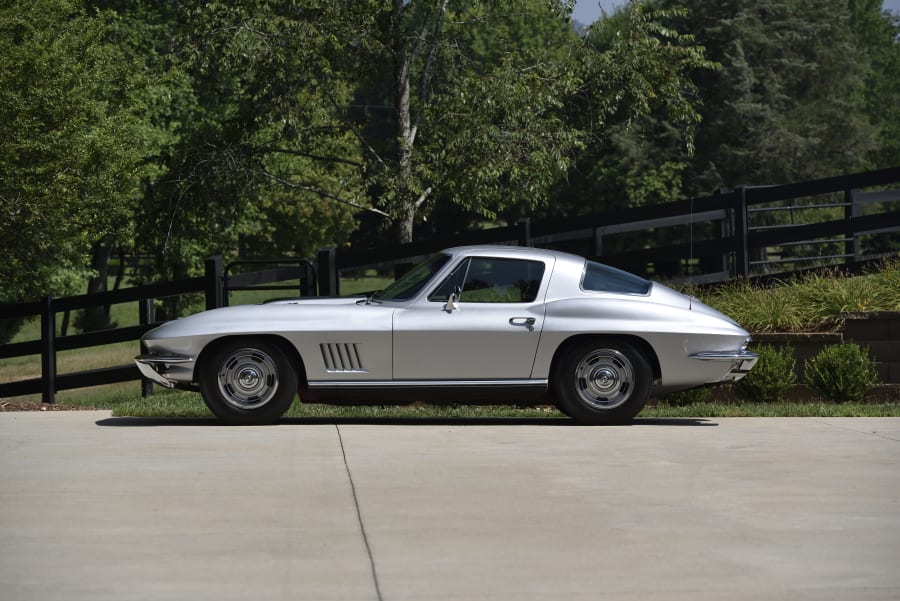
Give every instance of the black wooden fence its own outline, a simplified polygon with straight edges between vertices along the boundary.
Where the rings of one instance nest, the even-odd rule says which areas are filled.
[[[471,244],[515,244],[567,250],[637,273],[662,277],[684,275],[699,284],[797,271],[813,265],[849,264],[892,254],[900,247],[900,190],[865,190],[900,184],[900,166],[888,169],[778,186],[743,186],[705,197],[605,213],[537,221],[523,220],[515,225],[384,248],[320,252],[319,263],[320,289],[334,295],[339,292],[340,273],[370,267],[409,263],[411,259],[451,246]],[[785,212],[815,214],[802,223],[768,223],[760,217]],[[886,248],[863,245],[862,238],[881,234],[889,238]],[[796,252],[801,246],[809,250],[805,254]],[[828,218],[836,212],[841,214],[838,219]]]
[[[0,319],[41,317],[41,339],[0,346],[0,359],[35,354],[41,354],[41,378],[0,383],[0,398],[40,393],[44,402],[53,403],[55,391],[140,379],[140,374],[133,364],[58,375],[56,371],[56,352],[135,340],[154,326],[153,299],[189,293],[204,293],[207,309],[227,305],[229,291],[255,289],[295,291],[302,296],[339,294],[340,272],[375,266],[381,268],[408,264],[416,258],[449,246],[469,244],[516,244],[574,251],[635,272],[661,275],[687,273],[696,284],[768,274],[793,264],[793,271],[809,264],[851,264],[880,255],[896,254],[900,243],[900,190],[882,190],[900,182],[900,167],[882,170],[780,186],[740,187],[702,198],[600,214],[536,221],[525,219],[514,225],[404,245],[360,251],[325,249],[318,254],[317,267],[302,259],[236,261],[223,267],[221,257],[208,258],[204,277],[95,294],[56,299],[48,297],[39,302],[0,306]],[[56,335],[56,313],[120,303],[136,303],[140,325],[69,336]],[[800,223],[758,219],[777,212],[804,214],[823,210],[825,215],[842,212],[840,219],[806,219]],[[887,250],[863,245],[863,236],[886,236]],[[795,248],[814,246],[827,250],[802,256]],[[242,268],[270,265],[269,269],[237,274]],[[272,284],[296,279],[299,285]],[[675,262],[676,270],[665,272]]]
[[[63,374],[57,373],[57,353],[61,351],[86,348],[128,341],[137,341],[145,332],[160,324],[155,320],[154,300],[178,295],[203,293],[206,309],[227,306],[229,291],[254,289],[271,290],[290,290],[294,295],[315,296],[316,273],[313,264],[301,259],[281,259],[258,261],[237,261],[224,266],[220,255],[206,259],[204,276],[173,282],[141,286],[96,294],[59,298],[48,297],[38,302],[0,306],[0,319],[40,318],[40,339],[0,346],[0,359],[37,354],[41,355],[41,377],[0,383],[0,398],[40,393],[44,403],[53,403],[57,391],[142,379],[145,397],[151,389],[150,382],[142,378],[134,363],[123,365]],[[57,334],[57,313],[122,303],[135,303],[139,325],[123,327],[81,334],[61,336]],[[273,269],[237,274],[233,273],[236,267],[247,265],[275,265]],[[273,282],[282,282],[290,279],[298,280],[297,286],[268,285]]]

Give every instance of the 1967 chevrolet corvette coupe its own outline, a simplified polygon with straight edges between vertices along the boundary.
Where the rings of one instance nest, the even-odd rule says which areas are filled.
[[[208,407],[223,421],[234,424],[260,424],[275,421],[287,410],[297,393],[306,402],[353,404],[416,401],[555,403],[562,411],[584,425],[628,421],[641,410],[649,396],[744,377],[756,363],[757,355],[747,351],[749,334],[726,316],[692,298],[637,276],[566,253],[529,248],[483,246],[452,248],[429,257],[383,291],[366,297],[312,298],[215,309],[166,323],[144,335],[146,353],[135,359],[143,375],[164,386],[199,389]]]

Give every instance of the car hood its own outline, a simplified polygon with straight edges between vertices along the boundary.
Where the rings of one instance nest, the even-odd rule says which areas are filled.
[[[240,305],[209,310],[167,322],[145,334],[143,338],[149,340],[176,337],[280,332],[288,328],[310,330],[333,328],[335,323],[341,323],[348,327],[363,327],[372,316],[358,310],[353,306],[360,301],[359,297],[336,297],[278,301],[254,305]]]

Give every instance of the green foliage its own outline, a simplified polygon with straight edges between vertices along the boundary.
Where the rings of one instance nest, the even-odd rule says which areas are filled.
[[[366,150],[364,179],[378,195],[378,206],[390,215],[395,238],[401,242],[411,240],[414,227],[446,205],[489,220],[510,206],[531,207],[548,203],[550,186],[566,173],[581,135],[563,117],[562,108],[566,97],[575,92],[580,81],[573,54],[581,42],[568,26],[558,5],[542,0],[509,0],[493,2],[435,3],[356,2],[342,13],[341,23],[355,32],[369,22],[370,43],[354,49],[355,61],[332,62],[359,83],[356,102],[367,110],[347,110]]]
[[[772,0],[713,3],[690,0],[633,1],[579,35],[569,25],[572,1],[522,0],[435,2],[247,0],[176,3],[145,0],[13,0],[0,9],[0,230],[8,256],[0,268],[0,302],[82,291],[87,278],[105,282],[103,261],[89,261],[91,247],[120,245],[153,258],[155,279],[176,279],[199,274],[204,255],[307,255],[322,245],[347,243],[361,225],[368,242],[412,238],[414,227],[447,234],[470,225],[531,214],[581,213],[667,201],[727,184],[787,181],[874,166],[896,165],[900,157],[899,20],[881,11],[878,0]],[[817,326],[838,310],[885,306],[880,283],[865,289],[822,290],[808,282],[810,294],[797,304],[748,287],[745,324],[760,330]]]
[[[888,167],[900,165],[900,79],[896,75],[900,70],[900,14],[882,10],[882,2],[878,0],[849,0],[851,28],[858,48],[868,68],[865,73],[865,90],[863,98],[865,114],[878,130],[878,144],[869,155],[870,166],[874,168]]]
[[[339,419],[389,420],[506,419],[559,419],[564,424],[569,420],[552,407],[523,408],[508,406],[427,405],[419,404],[395,406],[333,406],[295,402],[286,413],[286,419],[312,419],[325,421]],[[686,406],[659,405],[645,407],[636,419],[638,424],[644,419],[712,418],[723,417],[900,417],[900,404],[892,403],[870,404],[842,403],[728,403],[705,402]],[[145,399],[137,392],[120,390],[101,393],[81,391],[73,391],[67,395],[61,394],[57,402],[62,405],[110,409],[115,417],[141,417],[154,418],[199,417],[214,419],[198,393],[157,389],[152,397]]]
[[[337,74],[329,73],[327,58],[339,51],[329,33],[330,9],[316,10],[313,6],[292,8],[292,2],[211,2],[190,10],[173,9],[170,15],[164,5],[153,4],[121,11],[137,31],[164,29],[149,44],[155,51],[142,56],[151,70],[171,70],[170,93],[176,100],[160,118],[173,138],[160,159],[161,174],[147,186],[137,217],[142,224],[135,246],[154,257],[158,276],[166,280],[198,275],[204,257],[213,254],[253,256],[311,255],[321,245],[345,242],[356,226],[352,215],[367,203],[358,177],[359,149],[355,135],[342,125],[339,104],[349,102],[350,85]],[[176,315],[182,308],[173,305],[168,311]]]
[[[73,293],[85,278],[91,245],[102,238],[127,239],[131,234],[131,216],[140,177],[147,173],[144,159],[149,150],[142,120],[132,107],[136,89],[144,79],[130,69],[119,48],[108,41],[110,14],[89,14],[74,0],[16,0],[0,6],[0,212],[0,234],[6,253],[0,268],[0,302],[23,301],[45,295]]]
[[[528,210],[547,203],[552,184],[566,173],[573,150],[580,145],[579,135],[562,119],[560,98],[573,91],[578,83],[577,77],[563,71],[558,64],[527,66],[508,58],[486,75],[470,74],[460,81],[441,105],[442,124],[450,127],[432,132],[433,144],[424,149],[427,158],[433,157],[441,172],[435,174],[435,182],[443,182],[442,191],[451,201],[465,209],[488,218],[494,218],[498,212],[515,203]]]
[[[755,332],[835,331],[842,325],[842,314],[846,312],[875,311],[900,311],[900,260],[892,259],[881,263],[877,269],[866,275],[849,277],[839,272],[812,273],[768,286],[760,286],[751,282],[737,281],[699,295],[703,301],[733,318],[744,327]]]
[[[878,376],[874,363],[866,350],[853,343],[847,343],[826,347],[815,357],[804,363],[806,382],[815,390],[829,400],[839,403],[853,403],[863,401],[866,396],[878,383]]]
[[[706,418],[729,417],[900,417],[900,403],[867,404],[800,403],[701,403],[683,407],[661,406],[645,408],[638,417],[638,421],[642,418]]]
[[[795,302],[796,296],[793,288],[787,284],[778,285],[771,287],[762,287],[746,281],[734,281],[710,293],[701,294],[701,300],[727,315],[752,332],[793,331],[800,331],[808,329],[810,325],[804,314],[807,308]],[[823,325],[817,323],[815,329]]]
[[[784,395],[796,382],[795,361],[791,348],[777,348],[770,345],[761,345],[753,350],[759,354],[759,359],[753,370],[746,376],[734,384],[736,393],[743,399],[752,402],[773,403],[782,401]]]
[[[671,201],[681,198],[683,173],[694,148],[695,131],[701,119],[701,106],[692,74],[716,70],[719,66],[706,58],[704,48],[690,35],[667,24],[685,15],[682,9],[660,10],[656,5],[635,2],[591,26],[585,35],[583,48],[577,59],[584,84],[568,103],[569,119],[578,124],[585,136],[585,145],[559,194],[566,201],[554,203],[554,211],[580,213]]]
[[[710,398],[712,394],[712,389],[708,387],[699,387],[675,393],[668,394],[658,399],[662,405],[673,407],[685,407],[701,403],[707,402]]]
[[[662,0],[661,5],[687,8],[687,12],[672,22],[695,35],[697,43],[705,46],[709,58],[722,64],[722,70],[695,73],[705,117],[697,131],[695,156],[685,174],[686,194],[708,193],[723,185],[798,181],[866,168],[865,156],[876,146],[877,134],[866,114],[863,104],[867,64],[851,32],[850,17],[846,4],[827,0],[768,0],[715,3],[698,0]]]

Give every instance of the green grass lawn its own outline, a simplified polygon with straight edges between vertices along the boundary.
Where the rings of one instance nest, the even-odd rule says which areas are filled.
[[[639,414],[638,418],[783,417],[900,417],[900,398],[895,402],[852,404],[839,404],[819,402],[751,403],[710,401],[682,407],[673,407],[653,401]],[[566,418],[552,406],[526,407],[505,406],[433,405],[419,403],[404,405],[333,406],[295,402],[284,416],[289,418],[380,419],[529,418]],[[213,417],[197,393],[156,388],[152,397],[142,398],[134,383],[128,391],[123,384],[117,389],[85,389],[78,395],[60,395],[57,403],[77,407],[87,407],[111,410],[114,416],[166,418],[191,417]]]

